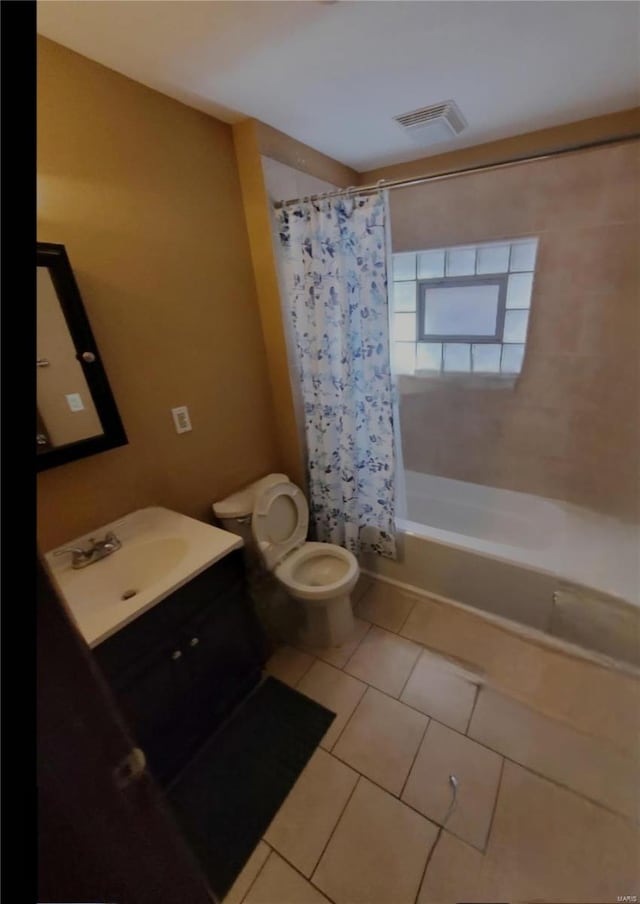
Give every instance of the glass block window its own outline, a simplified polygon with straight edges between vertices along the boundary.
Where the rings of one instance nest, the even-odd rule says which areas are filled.
[[[423,372],[444,373],[518,374],[521,370],[525,352],[538,240],[531,238],[516,240],[394,254],[391,305],[392,367],[395,373],[410,374]]]

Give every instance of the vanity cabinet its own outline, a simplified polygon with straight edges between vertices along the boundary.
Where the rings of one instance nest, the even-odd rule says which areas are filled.
[[[96,647],[93,652],[112,689],[139,745],[144,751],[151,771],[160,782],[166,783],[184,766],[196,749],[259,680],[266,653],[265,638],[247,588],[242,550],[235,550]]]

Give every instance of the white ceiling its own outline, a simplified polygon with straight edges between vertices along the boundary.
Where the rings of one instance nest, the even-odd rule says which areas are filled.
[[[297,0],[293,2],[216,2],[195,0],[39,0],[38,31],[57,42],[157,90],[232,123],[250,115],[359,170],[401,161],[640,105],[640,4],[634,0],[589,2],[458,0],[447,2],[411,2],[407,0],[332,2]],[[449,99],[456,100],[469,126],[456,140],[426,148],[410,140],[392,120],[392,116]]]

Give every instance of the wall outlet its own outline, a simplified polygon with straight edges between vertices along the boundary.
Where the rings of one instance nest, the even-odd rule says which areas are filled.
[[[187,406],[182,406],[171,409],[172,415],[176,431],[179,434],[191,431],[192,429],[191,423]]]
[[[76,412],[84,410],[84,404],[81,397],[78,393],[66,394],[67,403],[69,407],[72,412]]]

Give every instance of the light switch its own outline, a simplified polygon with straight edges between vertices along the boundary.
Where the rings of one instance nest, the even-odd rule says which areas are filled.
[[[76,412],[84,410],[84,405],[81,396],[77,392],[72,394],[67,394],[66,396],[67,402],[69,407],[72,412]]]
[[[192,429],[189,414],[187,406],[182,406],[171,409],[171,411],[176,431],[179,434],[193,430]]]

